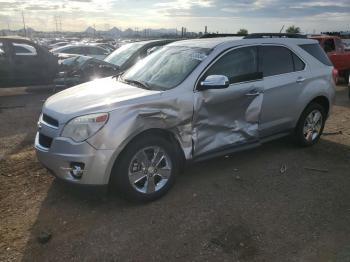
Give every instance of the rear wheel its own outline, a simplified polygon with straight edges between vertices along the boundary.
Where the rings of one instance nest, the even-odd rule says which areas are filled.
[[[174,183],[178,167],[176,152],[171,142],[164,138],[160,137],[150,137],[144,136],[137,139],[127,146],[113,168],[111,180],[111,187],[117,189],[117,191],[121,196],[130,200],[143,201],[149,201],[154,200],[164,195],[171,187]]]
[[[304,111],[301,116],[298,122],[297,126],[295,130],[295,137],[298,143],[303,146],[311,146],[318,142],[323,131],[325,123],[326,118],[326,114],[325,110],[323,106],[317,103],[311,103]]]

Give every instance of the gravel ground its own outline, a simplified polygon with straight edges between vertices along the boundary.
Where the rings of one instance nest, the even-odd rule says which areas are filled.
[[[0,261],[223,261],[350,261],[350,102],[347,98],[346,86],[337,86],[337,101],[320,143],[311,148],[298,148],[287,138],[272,142],[252,150],[191,165],[178,178],[176,185],[164,198],[152,203],[141,205],[131,204],[116,197],[104,195],[100,192],[74,187],[55,180],[37,161],[32,147],[37,121],[43,100],[51,94],[47,89],[33,88],[0,89]],[[287,169],[282,175],[280,169],[285,165]]]

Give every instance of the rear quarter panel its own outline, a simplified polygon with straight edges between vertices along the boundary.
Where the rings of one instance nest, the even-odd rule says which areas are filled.
[[[329,113],[331,110],[333,102],[334,104],[335,90],[335,85],[332,78],[332,67],[326,66],[319,66],[315,65],[310,67],[310,76],[305,83],[297,99],[296,104],[296,112],[294,120],[294,126],[296,126],[301,114],[311,101],[318,97],[322,96],[327,98],[330,106]]]

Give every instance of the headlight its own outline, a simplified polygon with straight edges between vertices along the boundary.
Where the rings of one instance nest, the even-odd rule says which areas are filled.
[[[108,113],[101,113],[97,114],[93,114],[77,117],[69,121],[65,126],[62,132],[62,136],[65,137],[70,138],[77,142],[81,142],[87,139],[95,134],[104,126],[108,119]]]

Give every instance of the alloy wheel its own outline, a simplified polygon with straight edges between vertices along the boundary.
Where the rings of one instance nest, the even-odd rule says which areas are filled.
[[[158,146],[152,146],[141,149],[137,152],[132,159],[129,166],[129,170],[128,174],[130,183],[136,191],[146,194],[151,194],[160,190],[166,185],[172,173],[172,165],[171,160],[169,156],[165,151],[165,150]]]

